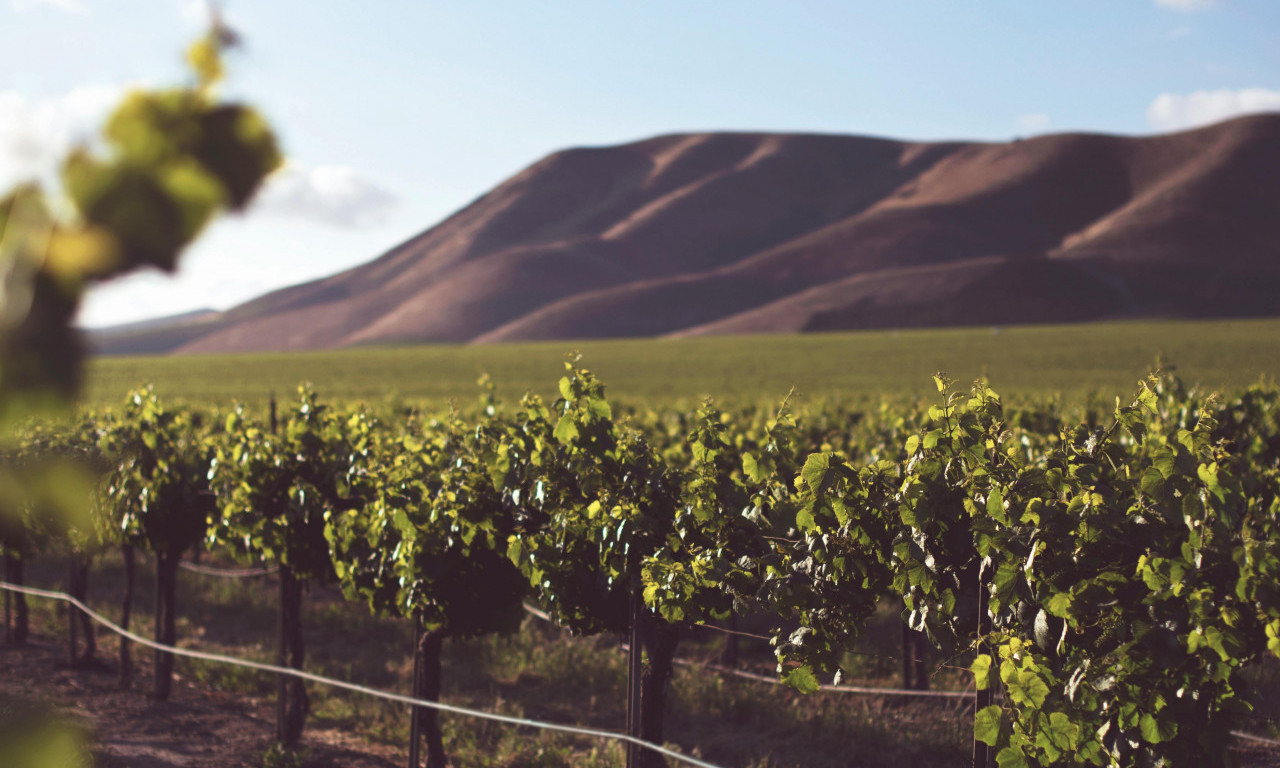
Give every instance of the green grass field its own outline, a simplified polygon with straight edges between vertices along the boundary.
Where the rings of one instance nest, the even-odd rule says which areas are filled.
[[[92,404],[116,403],[134,386],[150,381],[164,398],[204,403],[263,402],[271,391],[286,397],[302,381],[310,381],[324,397],[347,401],[473,401],[479,374],[489,373],[503,398],[514,399],[528,389],[545,395],[554,392],[567,352],[580,351],[584,365],[600,375],[614,398],[657,403],[692,402],[709,395],[722,402],[778,400],[794,386],[802,399],[812,397],[851,399],[920,396],[932,390],[931,375],[941,369],[962,382],[986,375],[996,390],[1012,398],[1038,398],[1057,393],[1069,397],[1094,393],[1107,398],[1129,392],[1160,356],[1187,380],[1215,389],[1234,390],[1280,374],[1280,319],[1219,321],[1156,321],[1054,326],[885,331],[828,334],[537,343],[484,346],[431,345],[315,352],[189,357],[102,358],[90,362],[85,401]]]

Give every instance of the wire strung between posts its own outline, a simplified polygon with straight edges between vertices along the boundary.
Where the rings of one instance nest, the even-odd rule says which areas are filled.
[[[1280,741],[1275,740],[1254,735],[1238,731],[1231,731],[1230,735],[1234,736],[1241,739],[1260,743],[1275,747],[1280,747]]]
[[[960,699],[974,697],[976,693],[968,691],[924,691],[905,689],[892,689],[823,684],[818,689],[824,691],[879,695],[918,696]],[[199,574],[222,577],[242,578],[272,575],[279,571],[278,566],[254,569],[223,569],[204,566],[186,561],[180,561],[180,567]],[[685,659],[675,658],[672,663],[688,667],[707,669],[721,673],[775,685],[783,685],[779,679],[719,665],[700,663]],[[705,624],[703,628],[726,634],[767,641],[772,640],[769,636]],[[1231,735],[1244,740],[1280,747],[1280,741],[1232,730]],[[526,612],[544,621],[555,623],[549,614],[528,603],[524,603],[523,607]],[[620,647],[626,651],[629,647],[624,643]]]
[[[179,567],[191,572],[203,575],[230,578],[245,578],[272,575],[279,571],[278,567],[270,567],[247,569],[226,569],[200,565],[185,560],[179,562]]]
[[[764,641],[772,643],[774,638],[767,635],[742,631],[709,624],[698,624],[699,628],[736,636]],[[874,658],[887,659],[897,661],[899,657],[883,654],[855,651],[849,650],[849,654]],[[920,664],[925,659],[913,658],[909,660]]]
[[[525,602],[523,605],[524,610],[537,618],[550,623],[554,623],[549,614]]]
[[[0,589],[48,599],[60,600],[74,605],[99,623],[116,633],[142,645],[178,656],[244,667],[271,673],[287,675],[322,684],[412,706],[421,706],[448,713],[538,729],[630,743],[699,768],[722,768],[715,765],[629,735],[603,730],[540,721],[477,710],[388,692],[348,682],[324,677],[300,670],[210,653],[164,645],[124,629],[91,609],[81,601],[65,593],[17,585],[0,581]]]
[[[68,594],[12,584],[0,580],[0,589],[70,603],[110,630],[144,646],[181,656],[205,661],[230,664],[276,674],[283,674],[400,703],[431,708],[449,713],[523,726],[636,744],[680,761],[702,768],[721,768],[715,765],[625,734],[575,726],[526,719],[414,698],[325,677],[299,670],[232,657],[163,645],[124,629]],[[975,695],[969,692],[905,690],[833,685],[820,685],[819,690],[826,691],[883,695],[927,696],[954,698],[965,698]],[[775,678],[719,666],[701,664],[683,659],[673,659],[673,663],[717,671],[752,680],[778,685],[783,683]],[[1240,739],[1280,748],[1280,741],[1237,731],[1230,731],[1230,735]],[[550,615],[526,604],[526,611],[549,622]]]
[[[818,690],[830,692],[891,696],[908,696],[956,699],[970,698],[977,694],[971,692],[899,689],[821,684]],[[709,669],[738,677],[780,686],[783,682],[777,678],[721,666],[704,664],[682,659],[673,659],[675,663],[687,666]]]
[[[969,691],[924,691],[905,689],[894,689],[823,684],[818,687],[822,691],[880,695],[921,696],[958,699],[974,697],[977,693]],[[672,663],[695,668],[707,669],[743,678],[776,685],[783,685],[782,681],[776,678],[717,665],[704,664],[685,659],[675,658]],[[1274,740],[1237,731],[1230,731],[1231,735],[1243,739],[1280,747],[1280,741]],[[525,604],[525,610],[536,617],[551,622],[550,615],[532,606]],[[628,650],[628,645],[624,643],[619,646],[624,650]],[[714,629],[720,629],[707,625],[702,625]],[[724,630],[741,634],[731,630]]]
[[[927,691],[904,689],[881,688],[823,684],[818,687],[820,691],[873,695],[958,699],[974,697],[975,693],[951,691]],[[673,663],[685,666],[711,670],[745,679],[781,686],[785,684],[777,678],[722,666],[705,664],[674,657]],[[525,608],[528,613],[546,621],[552,621],[548,614],[526,604]],[[628,644],[622,643],[619,648],[629,650]]]
[[[767,635],[748,632],[707,624],[700,624],[701,628],[718,632],[724,634],[772,642],[773,638]]]

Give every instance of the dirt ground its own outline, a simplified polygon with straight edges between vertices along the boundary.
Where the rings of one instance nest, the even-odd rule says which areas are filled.
[[[264,766],[264,754],[274,740],[274,702],[205,689],[177,677],[169,701],[157,703],[149,695],[152,682],[149,651],[134,649],[135,680],[129,690],[119,688],[118,668],[113,658],[86,669],[70,669],[66,661],[64,640],[34,635],[25,646],[0,645],[0,693],[24,699],[50,703],[85,726],[92,735],[95,765],[104,768],[220,768]],[[369,743],[338,732],[306,730],[301,747],[308,768],[382,768],[405,764],[405,756],[385,746]]]
[[[177,675],[170,700],[156,703],[151,697],[151,652],[134,648],[135,677],[131,688],[122,690],[119,685],[114,642],[100,649],[100,660],[93,667],[70,669],[67,664],[65,638],[34,634],[24,646],[0,644],[0,695],[48,703],[84,725],[91,735],[95,767],[104,768],[289,768],[296,763],[264,761],[265,755],[274,740],[274,700],[209,689]],[[366,741],[345,732],[307,728],[300,751],[305,768],[387,768],[406,764],[405,751]],[[1235,751],[1243,768],[1280,768],[1280,749],[1241,741]]]

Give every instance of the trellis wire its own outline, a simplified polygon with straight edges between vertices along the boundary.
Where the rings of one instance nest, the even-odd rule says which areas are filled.
[[[0,588],[70,602],[110,629],[143,645],[198,659],[234,663],[280,674],[289,674],[313,681],[409,704],[426,706],[453,713],[549,730],[555,730],[639,744],[693,765],[717,767],[710,764],[623,734],[523,719],[416,699],[285,668],[222,656],[164,646],[122,629],[69,595],[0,582]],[[968,691],[926,691],[824,684],[819,686],[820,691],[872,695],[966,699],[976,694]],[[219,577],[252,577],[274,574],[279,568],[245,569],[218,569],[182,561],[180,565],[189,571]],[[700,664],[689,660],[676,658],[673,662],[680,665],[711,670],[745,679],[782,686],[780,679],[717,665]],[[1240,739],[1280,748],[1280,741],[1232,730],[1231,735]],[[533,616],[548,622],[552,621],[550,616],[536,607],[525,604],[524,609]],[[746,633],[723,631],[750,637],[765,637]]]
[[[182,657],[243,667],[276,674],[291,675],[305,680],[408,705],[426,707],[453,714],[543,730],[560,732],[633,744],[699,768],[722,768],[713,764],[625,734],[564,724],[552,723],[505,715],[406,696],[317,675],[300,670],[227,656],[164,645],[124,629],[91,609],[81,601],[65,593],[12,584],[0,580],[0,589],[48,599],[59,600],[73,605],[110,630],[141,645]]]
[[[183,569],[197,574],[225,578],[246,578],[272,575],[279,571],[279,567],[271,567],[240,569],[228,569],[206,566],[183,560],[179,562],[179,566]]]
[[[820,691],[873,695],[959,699],[973,697],[975,693],[951,691],[927,691],[903,689],[881,688],[823,684],[818,687]],[[711,670],[745,679],[777,685],[784,685],[780,679],[768,676],[716,665],[703,664],[685,659],[675,658],[673,663],[685,666]],[[525,611],[538,618],[550,622],[550,616],[537,608],[526,604]],[[629,647],[624,643],[619,646],[625,650]]]

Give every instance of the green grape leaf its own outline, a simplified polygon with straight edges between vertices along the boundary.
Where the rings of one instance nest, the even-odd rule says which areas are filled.
[[[1049,688],[1043,680],[1033,669],[1019,669],[1013,661],[1007,660],[1001,664],[1000,677],[1005,686],[1010,698],[1017,704],[1038,707],[1042,706],[1049,693]]]
[[[802,469],[801,474],[809,488],[815,492],[819,491],[830,467],[831,459],[830,454],[822,453],[814,453],[808,457]]]
[[[981,654],[976,657],[971,665],[970,670],[974,675],[974,682],[976,690],[985,690],[989,688],[993,681],[990,672],[992,661],[992,657],[986,654]]]
[[[996,762],[997,768],[1029,768],[1030,765],[1025,754],[1022,750],[1012,746],[1007,746],[1000,750],[996,756]]]
[[[993,746],[998,743],[1003,721],[1003,714],[1001,708],[996,705],[990,705],[978,711],[974,718],[974,738],[979,741]]]
[[[579,434],[579,429],[575,421],[567,415],[560,418],[553,433],[555,439],[563,444],[569,444],[576,440]]]
[[[802,693],[808,694],[820,691],[820,684],[812,669],[807,665],[802,665],[788,670],[782,677],[782,682]]]
[[[1139,727],[1144,741],[1151,744],[1157,744],[1173,738],[1177,731],[1177,725],[1163,713],[1156,715],[1145,713],[1139,718]]]

